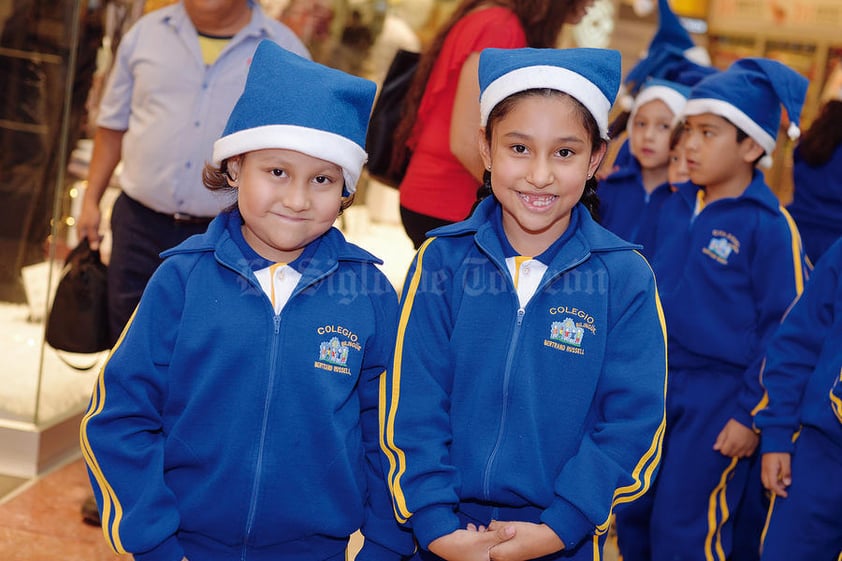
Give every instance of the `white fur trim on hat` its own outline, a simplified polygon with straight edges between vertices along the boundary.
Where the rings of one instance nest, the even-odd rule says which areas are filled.
[[[680,121],[687,98],[676,90],[666,86],[658,85],[653,85],[644,88],[635,99],[630,115],[629,128],[639,108],[651,101],[658,100],[664,102],[673,114],[672,125],[674,126]]]
[[[688,99],[684,109],[684,116],[696,115],[710,113],[720,116],[728,120],[761,145],[767,155],[771,155],[776,145],[776,138],[773,137],[742,111],[733,105],[725,101],[711,98]]]
[[[285,149],[292,150],[339,165],[342,170],[346,190],[349,194],[355,192],[357,182],[368,155],[359,145],[345,137],[337,134],[312,128],[294,125],[277,125],[263,126],[241,130],[223,137],[215,141],[213,151],[213,164],[219,166],[224,159],[255,150],[270,149]]]
[[[518,68],[501,76],[490,83],[483,91],[480,98],[481,125],[485,126],[491,111],[498,103],[512,94],[531,89],[549,88],[569,94],[585,106],[597,122],[601,137],[608,140],[608,114],[611,108],[611,103],[596,85],[578,73],[558,66],[539,65]]]

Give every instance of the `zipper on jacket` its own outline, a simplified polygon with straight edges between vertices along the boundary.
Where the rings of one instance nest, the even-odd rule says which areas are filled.
[[[495,444],[487,461],[483,479],[482,487],[485,500],[490,500],[490,480],[492,467],[501,446],[507,418],[507,406],[509,391],[510,376],[514,359],[514,352],[517,346],[522,324],[525,314],[525,307],[518,307],[514,333],[508,349],[503,380],[503,392],[500,423]],[[536,295],[542,291],[560,276],[584,263],[592,255],[588,252],[543,281],[536,290]]]
[[[278,358],[278,345],[280,321],[280,314],[275,314],[273,319],[274,327],[273,342],[271,348],[271,354],[269,378],[264,405],[262,423],[260,432],[258,452],[246,524],[244,540],[241,556],[241,561],[246,561],[249,547],[249,539],[253,530],[262,475],[262,466],[269,414],[276,374]]]
[[[262,466],[269,413],[278,364],[278,353],[280,334],[281,314],[273,314],[273,341],[271,347],[270,369],[259,441],[259,447],[246,524],[243,547],[241,551],[241,561],[247,561],[249,546],[249,539],[254,528],[260,485],[262,477]],[[290,296],[288,304],[302,291],[331,274],[339,267],[335,264],[334,266],[309,282],[304,286],[297,287]],[[261,290],[260,285],[252,281]],[[271,302],[267,302],[271,309]]]
[[[500,422],[496,441],[487,461],[485,471],[483,478],[483,492],[485,501],[490,499],[490,479],[491,471],[503,438],[507,417],[507,407],[509,392],[510,376],[514,359],[514,350],[516,349],[525,312],[525,308],[519,307],[517,311],[515,329],[507,353],[506,364],[503,379],[503,389]]]

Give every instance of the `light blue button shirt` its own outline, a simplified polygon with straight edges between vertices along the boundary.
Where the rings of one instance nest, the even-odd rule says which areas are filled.
[[[178,3],[146,14],[134,24],[121,41],[99,110],[97,126],[124,131],[120,185],[126,194],[151,209],[168,214],[181,213],[197,216],[213,216],[233,201],[205,189],[202,182],[202,169],[211,156],[213,143],[222,133],[230,112],[243,90],[252,56],[259,42],[267,38],[300,55],[310,58],[307,49],[289,28],[268,17],[251,1],[252,17],[248,25],[233,37],[212,65],[205,65],[195,29],[182,4]]]

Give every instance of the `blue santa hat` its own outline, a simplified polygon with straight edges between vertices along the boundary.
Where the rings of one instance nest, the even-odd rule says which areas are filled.
[[[760,58],[744,58],[736,61],[725,71],[706,77],[693,87],[684,109],[684,116],[712,113],[728,120],[758,143],[767,154],[759,164],[765,167],[771,166],[771,154],[775,148],[778,130],[781,122],[781,104],[786,109],[790,122],[787,134],[793,141],[800,137],[799,120],[809,84],[808,80],[787,66],[775,60]]]
[[[657,100],[664,102],[673,114],[673,127],[681,118],[684,107],[689,96],[691,88],[678,83],[659,79],[651,79],[646,81],[634,101],[628,122],[628,126],[631,126],[637,111],[640,107],[652,101]]]
[[[650,78],[662,79],[692,86],[705,75],[716,72],[711,66],[710,57],[704,48],[696,45],[671,8],[668,0],[658,0],[659,24],[655,34],[651,40],[645,56],[630,70],[623,82],[624,94],[621,101],[626,110],[631,108],[632,100],[646,80]]]
[[[608,115],[620,85],[621,71],[620,52],[613,50],[592,48],[546,49],[525,48],[519,49],[501,49],[487,48],[480,53],[479,72],[481,124],[485,126],[492,109],[500,102],[511,95],[527,90],[547,88],[564,92],[576,99],[591,113],[598,125],[601,137],[608,140]]]
[[[689,33],[682,24],[680,20],[672,10],[668,0],[658,0],[659,26],[649,45],[649,52],[656,51],[665,46],[671,46],[680,50],[686,58],[699,64],[709,66],[710,62],[709,56],[704,48],[696,46]]]
[[[261,149],[289,149],[334,163],[342,169],[346,194],[353,194],[367,156],[364,147],[369,117],[376,90],[374,82],[313,62],[286,50],[270,40],[263,40],[257,47],[250,66],[244,90],[233,109],[222,135],[214,144],[213,164],[218,166],[226,158]]]

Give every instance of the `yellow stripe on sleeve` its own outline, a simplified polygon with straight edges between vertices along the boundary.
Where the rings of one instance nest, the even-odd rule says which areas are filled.
[[[786,209],[782,207],[778,207],[786,219],[791,233],[791,246],[793,259],[796,291],[796,296],[800,296],[804,288],[804,264],[801,255],[801,249],[802,245],[799,231],[793,219]]]
[[[832,387],[829,393],[831,404],[832,409],[839,422],[842,423],[842,399],[833,392],[833,388]],[[841,369],[839,378],[836,382],[836,384],[842,385],[842,371]]]
[[[632,502],[645,494],[651,486],[653,474],[660,463],[662,452],[663,439],[666,426],[666,413],[665,406],[668,376],[665,374],[663,388],[664,404],[661,420],[653,436],[650,446],[642,456],[632,472],[633,483],[616,489],[608,517],[604,522],[596,527],[596,536],[608,531],[614,508],[618,505]],[[655,293],[655,302],[664,345],[664,373],[668,372],[667,365],[667,334],[665,318],[657,287]],[[642,254],[635,252],[643,258]]]
[[[406,460],[404,452],[394,443],[395,419],[400,399],[400,389],[402,369],[402,356],[406,329],[422,274],[423,257],[428,246],[436,238],[429,238],[418,250],[416,258],[416,266],[404,301],[402,306],[397,335],[392,375],[392,383],[389,408],[385,419],[384,440],[381,445],[390,462],[390,468],[388,476],[388,483],[393,499],[396,517],[399,522],[404,523],[414,514],[409,511],[401,484],[401,479],[406,469]],[[381,405],[385,404],[387,392],[386,383],[381,383]]]
[[[122,343],[125,333],[135,316],[136,309],[126,327],[107,358],[100,371],[93,389],[91,403],[80,424],[80,439],[83,458],[97,483],[102,495],[103,505],[101,516],[102,522],[102,530],[106,540],[117,555],[129,554],[123,546],[119,534],[119,526],[122,519],[123,510],[113,489],[106,479],[90,445],[87,435],[87,426],[90,420],[102,412],[106,398],[106,390],[104,380],[104,373],[112,354]]]

